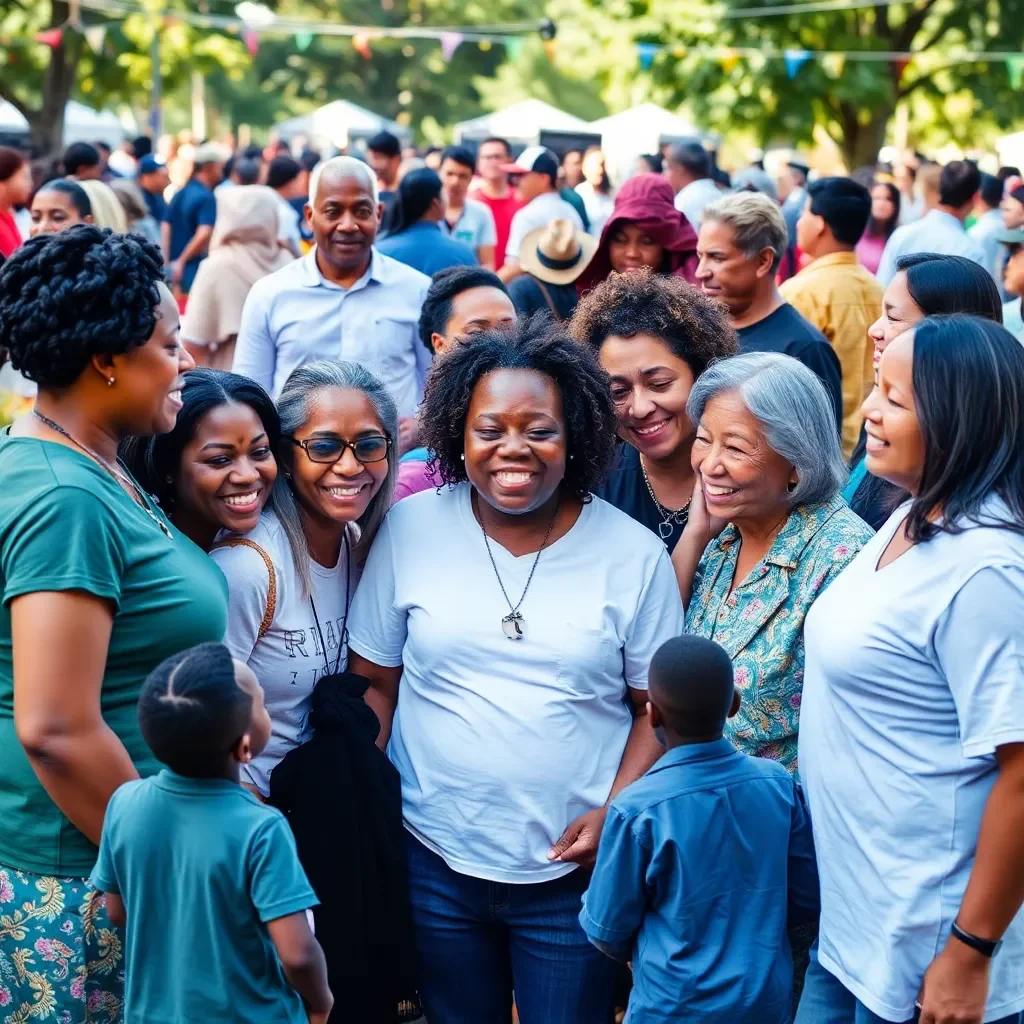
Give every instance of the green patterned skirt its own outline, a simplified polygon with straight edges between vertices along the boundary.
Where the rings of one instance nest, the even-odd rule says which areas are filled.
[[[116,1024],[123,1019],[123,934],[107,918],[104,896],[81,878],[62,878],[36,875],[0,867],[0,1024],[46,1024]]]

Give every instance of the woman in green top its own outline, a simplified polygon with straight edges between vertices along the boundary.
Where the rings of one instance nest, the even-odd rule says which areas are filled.
[[[181,404],[182,374],[194,365],[178,341],[178,308],[163,282],[159,250],[140,238],[82,226],[27,242],[0,270],[0,347],[7,348],[14,367],[39,385],[35,408],[0,434],[0,942],[0,1003],[13,1020],[120,1021],[121,940],[107,918],[102,898],[88,884],[108,799],[120,784],[159,768],[137,729],[137,695],[148,673],[171,653],[224,635],[227,587],[220,572],[202,551],[175,529],[115,458],[118,441],[128,434],[146,435],[171,430]]]

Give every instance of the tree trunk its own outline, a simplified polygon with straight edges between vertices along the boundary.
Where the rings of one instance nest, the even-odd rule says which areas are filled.
[[[75,82],[76,72],[81,52],[82,40],[80,34],[65,27],[60,44],[52,49],[49,64],[44,75],[41,104],[39,110],[28,114],[32,144],[40,148],[44,155],[57,155],[63,150],[63,140],[65,109]],[[50,27],[65,25],[69,16],[69,4],[60,0],[52,0]]]
[[[855,112],[851,112],[851,116],[842,118],[844,135],[841,147],[844,159],[850,172],[860,167],[874,166],[878,158],[878,152],[884,144],[886,130],[894,109],[893,105],[887,104],[880,108],[876,108],[867,124],[860,123]]]

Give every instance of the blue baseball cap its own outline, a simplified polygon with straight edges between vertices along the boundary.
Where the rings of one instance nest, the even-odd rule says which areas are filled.
[[[156,159],[153,155],[150,154],[143,157],[138,164],[138,174],[149,174],[157,171],[164,167],[163,163]]]

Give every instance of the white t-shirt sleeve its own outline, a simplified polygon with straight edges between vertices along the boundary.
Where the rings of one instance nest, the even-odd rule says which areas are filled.
[[[348,626],[350,649],[376,664],[385,667],[398,667],[402,665],[404,648],[407,635],[407,612],[395,605],[395,565],[394,546],[389,522],[386,518],[372,546],[353,600]],[[405,557],[416,557],[412,552],[407,552]]]
[[[519,260],[519,254],[523,239],[529,230],[529,225],[523,215],[524,210],[517,211],[511,222],[508,242],[506,248],[506,261],[513,260],[518,264]]]
[[[627,685],[635,689],[646,690],[648,685],[648,672],[651,661],[658,648],[668,640],[682,635],[684,631],[684,612],[677,580],[667,552],[663,550],[639,597],[636,613],[625,640],[624,649],[625,676]]]
[[[260,627],[266,614],[269,591],[269,574],[266,564],[258,552],[244,545],[221,547],[211,550],[211,556],[221,569],[227,579],[229,591],[228,616],[224,641],[233,658],[245,662],[249,660],[258,641]]]
[[[1024,742],[1024,634],[1020,631],[1024,617],[1024,569],[1016,566],[988,566],[980,569],[959,590],[935,626],[933,642],[939,665],[950,689],[956,709],[962,751],[965,757],[986,757],[1002,745]]]

